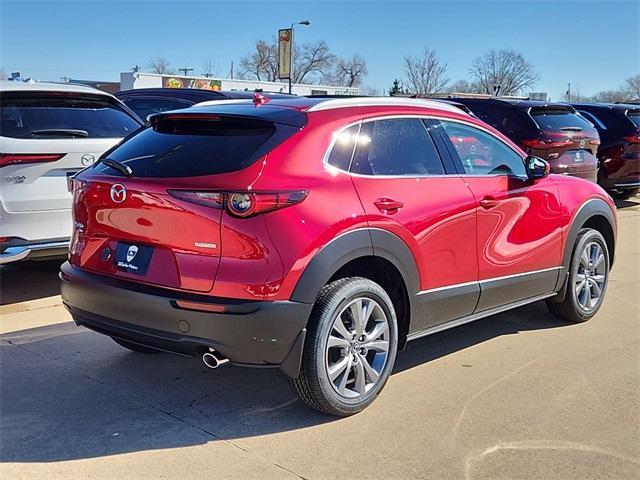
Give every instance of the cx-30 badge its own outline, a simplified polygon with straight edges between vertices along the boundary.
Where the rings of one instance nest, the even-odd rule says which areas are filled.
[[[125,201],[127,193],[124,185],[120,184],[115,184],[111,187],[110,194],[111,198],[113,202],[117,203],[121,203]]]

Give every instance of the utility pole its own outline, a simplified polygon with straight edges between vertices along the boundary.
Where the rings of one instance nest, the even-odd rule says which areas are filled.
[[[189,68],[183,67],[185,68],[178,68],[179,71],[184,72],[184,76],[188,76],[188,72],[193,71],[193,68]]]
[[[234,79],[234,63],[235,62],[231,61],[230,70],[230,78],[233,79]]]
[[[568,88],[567,93],[568,103],[572,102],[571,101],[571,83],[568,83]]]

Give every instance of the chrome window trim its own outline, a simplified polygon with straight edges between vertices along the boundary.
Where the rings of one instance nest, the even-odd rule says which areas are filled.
[[[328,163],[328,159],[337,139],[343,131],[355,125],[386,119],[407,118],[415,118],[423,120],[433,119],[434,120],[454,122],[477,129],[491,136],[511,150],[522,160],[523,164],[526,157],[524,157],[492,132],[483,127],[458,119],[443,116],[428,114],[392,114],[386,115],[382,114],[377,116],[362,118],[348,124],[333,132],[331,141],[323,157],[323,164],[327,169],[341,172],[354,177],[373,179],[403,179],[412,178],[416,179],[425,178],[452,177],[489,178],[493,178],[501,176],[505,176],[527,181],[528,177],[513,175],[498,175],[476,174],[459,173],[451,174],[409,175],[368,175],[350,172],[339,168]],[[354,147],[351,158],[350,166],[356,149]],[[424,125],[429,133],[431,127]]]

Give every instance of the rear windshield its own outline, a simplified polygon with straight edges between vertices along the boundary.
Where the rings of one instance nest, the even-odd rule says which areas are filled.
[[[74,96],[60,96],[42,95],[16,96],[5,94],[0,98],[0,136],[25,139],[80,138],[122,138],[139,128],[140,124],[126,112],[107,100],[92,97]]]
[[[150,115],[167,111],[187,108],[193,104],[194,102],[168,98],[136,97],[122,99],[123,102],[137,114],[142,119],[146,121],[147,117]]]
[[[636,111],[632,112],[628,112],[627,115],[631,121],[635,124],[636,127],[640,129],[640,111]]]
[[[155,125],[136,134],[111,151],[104,155],[109,158],[131,167],[134,177],[145,177],[168,178],[198,176],[231,172],[241,169],[257,159],[256,155],[264,152],[264,148],[275,135],[277,128],[273,123],[262,120],[214,117],[206,120],[185,120],[183,116],[179,121],[162,120]],[[112,175],[120,173],[99,162],[95,167],[99,171]]]
[[[539,109],[535,108],[531,110],[531,115],[541,130],[548,131],[573,131],[592,130],[594,127],[586,120],[577,114],[569,110],[553,109]]]

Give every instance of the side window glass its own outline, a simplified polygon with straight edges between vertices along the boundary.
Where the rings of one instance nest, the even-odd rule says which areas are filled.
[[[395,119],[384,119],[364,123],[360,132],[352,167],[352,172],[367,175],[415,176],[436,175],[444,175],[445,171],[433,141],[422,121],[416,118],[399,118]]]
[[[589,112],[582,110],[578,110],[579,114],[586,118],[589,121],[595,126],[600,129],[602,130],[606,130],[607,129],[605,125],[593,114]]]
[[[495,137],[479,129],[466,125],[454,122],[441,121],[444,131],[453,145],[467,174],[482,175],[510,175],[526,177],[526,172],[523,160],[517,153],[504,143]]]
[[[331,151],[327,160],[328,164],[345,171],[349,171],[349,167],[355,146],[358,140],[358,134],[360,127],[358,123],[338,133],[332,146]]]

